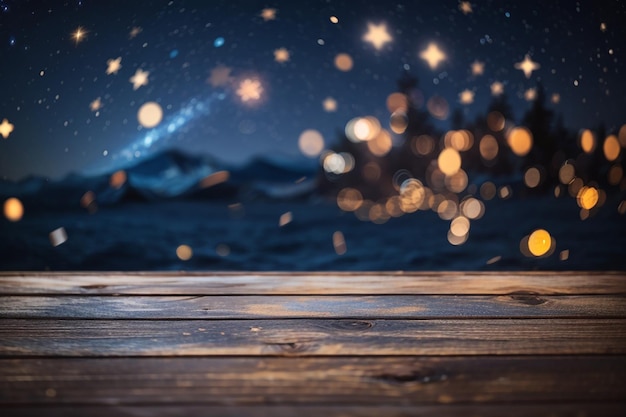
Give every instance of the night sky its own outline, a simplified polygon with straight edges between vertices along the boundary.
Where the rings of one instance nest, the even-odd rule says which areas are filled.
[[[626,1],[470,1],[447,0],[381,1],[250,1],[116,0],[50,1],[4,0],[0,2],[0,124],[0,177],[4,179],[19,179],[33,174],[59,178],[71,172],[92,173],[110,171],[173,146],[191,153],[210,154],[225,162],[240,163],[255,155],[303,159],[297,140],[305,129],[318,129],[328,146],[337,140],[337,133],[352,117],[372,115],[382,120],[389,117],[385,102],[405,69],[417,77],[424,100],[436,95],[446,99],[452,109],[461,107],[469,119],[486,112],[495,82],[501,83],[518,120],[529,106],[528,91],[542,82],[551,108],[563,116],[564,124],[573,131],[605,125],[608,131],[616,131],[626,120]],[[155,102],[164,115],[156,127],[142,127],[137,117],[143,104]],[[433,68],[421,54],[432,44],[446,57]],[[353,65],[349,71],[339,69],[334,62],[338,54],[350,55]],[[533,71],[517,68],[526,58],[540,66]],[[443,129],[448,127],[449,118],[436,124]],[[335,102],[336,109],[323,108]]]

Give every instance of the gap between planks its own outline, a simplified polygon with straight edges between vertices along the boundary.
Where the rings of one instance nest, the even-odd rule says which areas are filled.
[[[256,295],[385,295],[400,294],[461,295],[501,295],[515,293],[531,293],[547,295],[572,294],[626,294],[626,272],[564,272],[544,271],[539,272],[372,272],[344,273],[340,272],[308,273],[253,273],[249,272],[229,273],[144,273],[110,272],[76,273],[52,272],[0,272],[0,295],[35,294],[69,294],[82,295],[89,294],[108,295],[119,294],[152,295],[233,295],[241,294]]]

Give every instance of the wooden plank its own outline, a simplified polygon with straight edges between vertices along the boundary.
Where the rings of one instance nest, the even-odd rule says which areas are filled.
[[[350,406],[342,405],[328,406],[294,405],[216,406],[178,404],[174,406],[160,405],[152,405],[138,406],[134,405],[109,406],[59,405],[6,407],[0,411],[4,417],[44,416],[49,417],[109,417],[113,416],[120,417],[172,417],[176,416],[195,417],[239,417],[243,416],[262,417],[317,417],[321,416],[332,417],[406,417],[410,416],[431,417],[456,417],[460,416],[477,417],[573,417],[588,416],[623,417],[626,413],[626,403],[600,403],[548,404],[532,405],[520,403],[510,404],[461,404],[397,406],[374,405],[366,406]]]
[[[525,292],[547,295],[570,294],[626,294],[626,272],[620,272],[441,272],[400,272],[370,273],[366,272],[350,273],[329,272],[325,273],[189,273],[109,273],[95,272],[91,273],[11,272],[0,273],[0,294],[100,294],[187,295],[272,294],[276,295],[381,294],[450,294],[454,295],[469,294],[481,295],[494,294],[498,295]]]
[[[81,296],[5,296],[0,299],[0,318],[32,318],[129,319],[234,319],[277,318],[432,318],[553,317],[587,317],[626,318],[626,296],[546,296],[517,294],[502,296],[290,296],[94,296],[87,297]]]
[[[409,320],[304,319],[288,320],[183,320],[166,321],[148,320],[37,320],[5,319],[0,322],[0,356],[63,356],[250,355],[306,356],[317,355],[447,355],[626,354],[626,319],[549,319]]]
[[[170,358],[48,359],[0,359],[0,405],[66,404],[113,405],[187,403],[226,405],[280,404],[361,405],[409,405],[518,402],[536,404],[540,402],[622,402],[626,380],[626,357],[557,356],[553,357],[400,357],[370,358],[339,357],[329,358]]]

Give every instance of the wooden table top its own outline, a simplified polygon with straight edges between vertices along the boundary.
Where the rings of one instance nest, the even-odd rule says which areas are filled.
[[[384,273],[0,273],[0,416],[97,416],[457,416],[626,416],[626,272]]]

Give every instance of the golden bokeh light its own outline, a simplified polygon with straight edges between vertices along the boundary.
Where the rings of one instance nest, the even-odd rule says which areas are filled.
[[[487,117],[487,123],[490,130],[494,132],[499,132],[503,130],[506,122],[504,116],[498,111],[491,111]]]
[[[599,200],[599,194],[598,190],[594,187],[590,186],[583,186],[579,191],[577,195],[577,202],[579,206],[584,209],[589,210],[596,206]]]
[[[532,133],[527,128],[523,127],[514,127],[509,133],[507,138],[508,144],[513,152],[518,156],[524,156],[529,153],[533,145],[533,140]]]
[[[466,234],[462,236],[458,236],[454,235],[451,231],[448,231],[447,238],[449,243],[455,246],[458,246],[464,244],[467,240],[470,234]]]
[[[544,229],[538,229],[532,232],[528,238],[528,249],[533,256],[539,257],[544,255],[548,253],[552,245],[552,238],[548,232]]]
[[[450,191],[456,193],[460,193],[464,191],[467,187],[468,183],[468,175],[463,169],[459,169],[456,173],[450,176],[446,176],[444,180],[446,188]]]
[[[24,212],[24,208],[22,202],[18,198],[12,197],[7,199],[4,203],[4,214],[7,219],[12,222],[16,222],[20,220],[23,216]]]
[[[298,143],[300,151],[307,157],[317,157],[321,153],[325,146],[324,139],[322,135],[319,131],[313,129],[309,129],[304,131],[300,134]]]
[[[139,122],[143,127],[147,128],[151,128],[157,126],[161,121],[163,117],[163,111],[161,107],[158,103],[154,102],[147,102],[140,107],[137,116]]]
[[[569,163],[569,161],[566,161],[560,168],[558,173],[559,179],[561,183],[566,185],[570,183],[574,180],[575,176],[575,168],[573,164]]]
[[[88,191],[83,194],[83,195],[80,200],[80,205],[85,208],[86,208],[92,204],[95,200],[95,193],[92,191]]]
[[[473,197],[469,197],[463,201],[460,206],[461,212],[464,216],[471,220],[479,219],[483,216],[485,211],[485,207],[483,203],[479,200]]]
[[[540,183],[542,178],[541,176],[541,172],[538,168],[534,167],[530,167],[525,171],[524,176],[524,181],[525,185],[529,188],[533,188],[537,187]]]
[[[377,137],[381,131],[381,125],[377,118],[370,116],[365,117],[359,117],[351,119],[346,125],[345,130],[346,135],[351,141],[356,142],[369,141]]]
[[[589,129],[585,129],[580,132],[579,143],[581,148],[585,153],[590,154],[594,151],[596,146],[596,142],[594,134]]]
[[[484,183],[481,186],[479,191],[481,196],[484,200],[488,201],[492,199],[496,196],[497,190],[496,185],[492,182],[488,181]]]
[[[364,165],[362,170],[362,174],[365,180],[374,183],[380,179],[381,175],[381,169],[378,163],[374,162],[375,161],[371,161]]]
[[[340,231],[335,231],[332,236],[332,240],[334,249],[337,255],[344,255],[347,251],[347,247],[343,233]]]
[[[355,211],[362,206],[363,202],[363,198],[361,192],[356,189],[352,188],[345,188],[340,190],[337,196],[337,203],[340,209],[344,211]]]
[[[607,177],[608,177],[608,183],[611,185],[619,185],[623,178],[623,169],[621,165],[617,164],[612,166],[609,170]]]
[[[390,128],[394,133],[398,134],[402,134],[406,131],[408,124],[408,117],[404,111],[395,111],[390,117]]]
[[[470,223],[469,219],[463,216],[458,216],[453,219],[450,225],[450,232],[454,235],[458,237],[462,237],[468,234],[470,229]]]
[[[404,212],[402,208],[400,196],[393,196],[388,198],[385,204],[385,209],[388,214],[392,217],[398,217],[403,216]]]
[[[384,130],[380,130],[379,134],[372,140],[367,141],[367,146],[370,152],[375,156],[382,157],[389,153],[393,145],[391,136],[388,131],[383,129]]]
[[[12,131],[14,130],[14,125],[10,123],[9,123],[8,119],[5,118],[0,125],[0,135],[5,139],[7,139]]]
[[[433,152],[435,148],[435,140],[431,136],[427,135],[422,135],[413,138],[411,142],[411,148],[414,154],[421,156],[426,156]]]
[[[136,90],[143,86],[147,85],[149,82],[149,76],[150,72],[146,71],[143,71],[141,68],[137,69],[135,73],[129,80],[133,85],[133,90]]]
[[[622,147],[626,148],[626,124],[625,124],[621,126],[621,127],[618,134],[618,138],[619,142]]]
[[[481,138],[479,145],[479,150],[482,158],[487,161],[491,161],[497,157],[499,151],[499,147],[496,139],[491,135],[486,135]]]
[[[350,71],[353,67],[353,61],[350,55],[346,53],[341,53],[336,55],[334,61],[335,67],[341,71],[346,72]]]
[[[569,253],[570,251],[566,249],[567,250],[562,250],[559,254],[559,260],[564,261],[568,260],[569,258]]]
[[[368,29],[367,33],[363,36],[363,40],[372,44],[374,48],[378,50],[382,49],[385,44],[393,40],[387,29],[386,24],[383,23],[379,24],[375,24],[368,21]]]
[[[446,220],[450,220],[454,218],[458,213],[458,207],[457,203],[453,200],[449,199],[445,199],[436,205],[436,211],[441,219]]]
[[[335,174],[339,175],[351,171],[354,167],[354,158],[348,153],[342,153],[328,152],[323,155],[322,163],[323,167],[326,172]]]
[[[322,104],[324,111],[329,112],[335,112],[337,109],[338,105],[337,101],[333,98],[331,97],[327,97],[322,103]]]
[[[109,181],[109,185],[113,188],[119,189],[120,188],[125,184],[127,180],[127,176],[125,171],[123,170],[118,170],[111,175]]]
[[[400,208],[405,213],[413,213],[423,206],[426,195],[425,189],[420,181],[411,177],[403,182],[400,188]]]
[[[603,144],[603,149],[604,155],[608,161],[615,161],[619,156],[621,150],[620,148],[620,144],[617,137],[614,135],[609,135],[605,140]]]
[[[498,194],[501,199],[507,199],[511,197],[512,195],[512,189],[510,186],[506,185],[501,187],[500,187],[498,191]]]
[[[445,148],[439,155],[437,160],[439,169],[447,176],[451,176],[458,172],[461,167],[461,157],[458,151],[452,148]]]
[[[200,188],[209,188],[226,182],[230,179],[230,175],[229,171],[221,170],[222,171],[217,171],[203,178],[198,184]]]
[[[339,20],[336,16],[332,16],[328,19],[332,22],[330,23],[336,24],[340,21]]]
[[[572,197],[576,198],[579,192],[584,185],[583,181],[582,179],[577,177],[572,180],[568,185],[568,191],[571,197]]]
[[[454,130],[446,132],[444,137],[444,141],[445,147],[450,147],[455,149],[458,151],[467,151],[473,146],[474,140],[473,134],[470,131],[463,129],[459,130]]]
[[[406,95],[398,92],[394,92],[388,96],[386,102],[387,108],[391,114],[397,111],[406,111],[408,108],[408,99]]]
[[[240,82],[236,93],[240,98],[243,103],[259,101],[264,91],[260,81],[258,79],[254,79],[246,78]]]
[[[289,211],[282,214],[279,219],[279,227],[283,227],[292,222],[293,218],[292,212]]]
[[[192,258],[193,254],[193,250],[192,249],[189,245],[183,244],[184,245],[179,245],[176,250],[176,254],[179,259],[183,261],[187,261]]]
[[[435,118],[440,120],[444,120],[448,118],[449,112],[449,105],[447,101],[443,97],[437,96],[432,96],[427,102],[427,108],[430,114]]]
[[[431,69],[436,69],[440,63],[446,59],[446,55],[440,50],[437,44],[431,42],[426,49],[422,51],[419,55],[422,59],[426,61]]]

